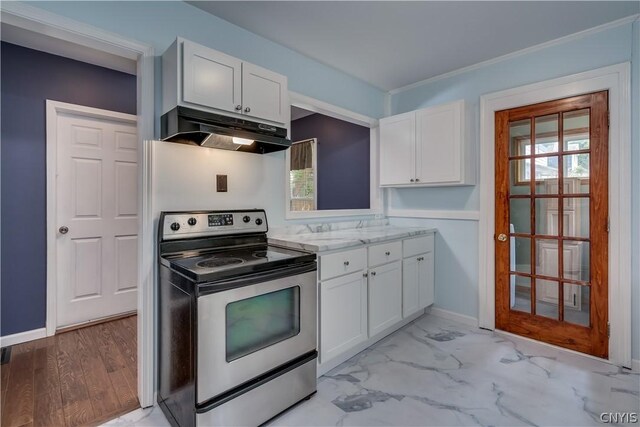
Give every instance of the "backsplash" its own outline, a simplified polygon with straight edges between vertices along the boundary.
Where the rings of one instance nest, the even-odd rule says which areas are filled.
[[[270,230],[270,234],[295,234],[316,233],[341,230],[385,226],[389,225],[389,221],[386,217],[382,219],[377,219],[354,221],[346,221],[322,223],[302,224],[291,225],[283,227],[275,227]]]

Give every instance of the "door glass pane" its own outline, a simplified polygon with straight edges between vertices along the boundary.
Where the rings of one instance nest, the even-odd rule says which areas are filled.
[[[559,147],[558,138],[558,114],[552,114],[554,115],[543,116],[535,118],[535,154],[554,153],[558,152]]]
[[[226,307],[226,360],[231,361],[294,336],[300,332],[300,315],[299,298],[300,290],[299,286],[293,287],[229,303]]]
[[[536,279],[536,315],[537,315],[558,320],[558,288],[558,282],[540,279]]]
[[[513,228],[512,232],[517,233],[530,234],[531,224],[531,198],[520,198],[510,200],[510,208],[509,213],[510,223]]]
[[[589,209],[589,197],[584,197],[580,198],[564,198],[564,206],[565,222],[563,228],[563,235],[569,237],[574,237],[589,238],[590,232]]]
[[[567,322],[588,327],[590,326],[590,287],[564,283],[564,300],[565,304],[564,313],[564,320]]]
[[[535,164],[536,194],[558,194],[558,156],[552,156],[548,157],[535,158]]]
[[[530,155],[531,153],[530,147],[531,141],[530,131],[531,131],[531,119],[526,119],[509,123],[510,152],[510,156],[517,156]]]
[[[590,282],[590,242],[565,240],[563,243],[563,277],[569,279]]]
[[[567,155],[563,156],[563,176],[564,186],[563,190],[565,194],[589,193],[590,163],[589,164],[590,157],[589,153],[583,153],[579,154]]]
[[[510,237],[510,270],[526,273],[531,273],[531,239],[522,237]]]
[[[510,183],[509,194],[514,195],[526,195],[530,194],[530,176],[531,172],[530,167],[531,163],[531,159],[522,159],[518,160],[512,160],[509,162],[510,166]]]
[[[575,111],[563,113],[563,129],[564,151],[570,151],[590,149],[589,132],[589,108]]]
[[[558,218],[559,214],[558,205],[558,198],[537,198],[535,202],[535,228],[536,226],[535,234],[540,235],[551,235],[555,236],[558,235]]]
[[[536,239],[536,275],[541,275],[551,277],[558,277],[558,241],[549,239]]]
[[[510,277],[510,306],[512,310],[520,311],[522,312],[531,313],[531,279],[527,277],[512,275]]]

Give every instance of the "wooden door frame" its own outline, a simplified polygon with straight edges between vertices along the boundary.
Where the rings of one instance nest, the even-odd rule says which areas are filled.
[[[57,217],[58,189],[57,183],[58,167],[57,161],[58,147],[58,120],[60,115],[67,114],[94,119],[100,119],[128,124],[137,125],[137,119],[135,115],[56,101],[46,99],[46,174],[47,180],[46,209],[47,262],[46,305],[46,335],[51,336],[56,333],[58,316],[58,279],[57,252],[58,228],[60,224]]]
[[[610,222],[609,245],[609,321],[612,329],[609,344],[609,362],[626,367],[632,366],[631,339],[631,198],[632,194],[631,169],[631,113],[630,63],[626,62],[594,70],[484,95],[480,99],[481,134],[480,139],[480,212],[479,235],[479,327],[495,330],[495,115],[497,111],[605,90],[609,91],[610,126],[609,131],[609,212]]]
[[[152,406],[155,402],[154,307],[155,235],[152,215],[150,166],[152,161],[149,141],[154,140],[154,50],[152,46],[140,43],[90,25],[67,18],[24,3],[16,2],[3,2],[0,6],[2,22],[28,31],[90,48],[110,55],[135,61],[137,81],[138,177],[139,214],[140,220],[138,230],[139,241],[138,250],[138,284],[139,288],[138,297],[138,397],[142,407]],[[41,337],[26,333],[24,341]],[[50,323],[47,316],[47,330],[55,329],[55,323]],[[51,277],[47,271],[47,281]]]

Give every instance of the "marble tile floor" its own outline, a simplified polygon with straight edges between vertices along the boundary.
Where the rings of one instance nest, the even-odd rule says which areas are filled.
[[[357,355],[319,379],[317,394],[271,421],[268,426],[518,426],[601,426],[600,414],[604,412],[640,412],[640,375],[597,360],[521,339],[470,327],[431,315],[425,315]],[[111,426],[168,426],[158,407],[151,410],[139,410],[105,424]]]

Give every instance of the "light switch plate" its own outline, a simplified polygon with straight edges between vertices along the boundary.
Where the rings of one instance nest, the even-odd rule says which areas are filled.
[[[228,191],[227,186],[227,175],[216,175],[216,191],[219,192],[226,192]]]

